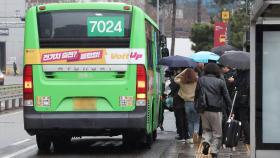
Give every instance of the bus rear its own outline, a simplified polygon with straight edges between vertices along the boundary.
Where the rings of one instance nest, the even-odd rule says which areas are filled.
[[[150,78],[148,74],[147,65],[145,26],[145,18],[140,9],[128,5],[122,4],[90,3],[86,4],[57,4],[34,7],[29,10],[26,16],[25,41],[24,92],[24,125],[27,132],[31,135],[36,135],[39,150],[48,150],[52,141],[56,147],[70,141],[72,136],[84,136],[107,135],[112,136],[122,134],[128,137],[136,133],[145,137],[149,134],[147,116],[147,102],[149,86],[147,82]]]

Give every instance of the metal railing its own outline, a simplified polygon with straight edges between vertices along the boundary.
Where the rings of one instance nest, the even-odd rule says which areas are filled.
[[[18,108],[23,106],[23,102],[22,99],[23,95],[22,91],[23,85],[7,85],[3,86],[0,86],[0,112],[6,110],[11,109]]]

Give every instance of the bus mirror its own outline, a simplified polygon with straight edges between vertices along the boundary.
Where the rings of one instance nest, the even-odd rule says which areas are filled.
[[[168,48],[162,48],[161,53],[162,53],[162,57],[166,57],[169,56],[169,52]]]
[[[166,36],[162,35],[160,37],[160,45],[161,47],[165,47],[167,43]]]

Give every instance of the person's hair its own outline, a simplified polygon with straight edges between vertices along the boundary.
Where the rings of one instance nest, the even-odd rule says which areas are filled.
[[[214,63],[209,63],[205,66],[204,70],[204,74],[206,75],[211,74],[217,76],[215,77],[219,77],[221,73],[220,69],[218,65]]]
[[[190,68],[188,68],[185,72],[183,76],[184,80],[183,81],[185,84],[190,83],[196,82],[197,80],[197,76],[194,70]]]

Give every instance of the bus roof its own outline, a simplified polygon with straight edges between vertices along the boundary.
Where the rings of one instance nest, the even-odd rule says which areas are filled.
[[[131,11],[131,5],[130,5],[123,3],[115,3],[109,2],[111,3],[101,2],[89,2],[87,3],[52,3],[40,5],[38,6],[43,6],[47,7],[43,10],[38,10],[38,12],[52,11],[59,10],[71,10],[90,9],[107,10],[125,11]],[[124,8],[125,6],[129,6],[130,8],[129,10],[125,10]]]
[[[45,6],[45,9],[43,10],[38,9],[38,12],[54,11],[61,10],[71,10],[90,9],[106,10],[125,11],[129,12],[131,11],[132,5],[126,4],[126,3],[108,2],[90,2],[88,3],[54,3],[39,5],[40,6]],[[158,26],[155,21],[151,18],[140,8],[136,6],[132,6],[135,7],[141,10],[145,16],[146,19],[153,25],[158,29]],[[131,8],[128,10],[124,9],[125,6],[129,6]]]

